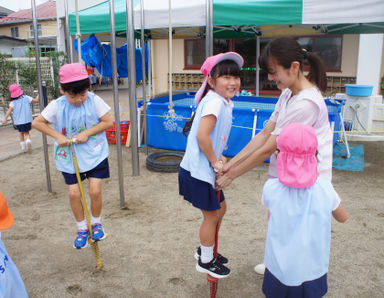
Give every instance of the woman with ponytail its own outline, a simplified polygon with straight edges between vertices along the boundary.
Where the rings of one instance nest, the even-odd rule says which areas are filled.
[[[293,123],[299,123],[311,126],[315,129],[318,140],[318,166],[319,176],[329,181],[332,177],[332,159],[333,135],[329,121],[327,108],[322,94],[326,89],[327,85],[325,67],[319,56],[302,48],[296,40],[290,37],[281,37],[273,40],[264,48],[258,61],[261,68],[268,73],[268,79],[274,81],[282,92],[271,116],[264,128],[232,159],[223,166],[222,175],[217,178],[216,184],[221,188],[228,186],[232,181],[260,164],[270,157],[268,178],[277,178],[276,167],[276,139],[284,126]],[[265,267],[261,263],[254,268],[257,273],[263,274]],[[305,60],[310,66],[308,74],[304,75],[303,68]]]

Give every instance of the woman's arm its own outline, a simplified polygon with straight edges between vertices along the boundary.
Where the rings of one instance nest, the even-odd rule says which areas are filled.
[[[265,127],[253,138],[250,141],[239,153],[228,162],[227,162],[223,168],[224,172],[228,171],[232,166],[235,166],[239,164],[245,160],[254,152],[266,143],[271,134],[275,128],[276,124],[275,122],[269,121],[268,121]]]
[[[230,184],[234,179],[242,175],[255,167],[263,162],[273,154],[276,149],[276,141],[277,135],[270,135],[266,142],[260,147],[254,151],[249,154],[246,158],[244,158],[233,166],[229,168],[229,170],[223,175],[217,179],[216,183],[219,188],[224,188]]]

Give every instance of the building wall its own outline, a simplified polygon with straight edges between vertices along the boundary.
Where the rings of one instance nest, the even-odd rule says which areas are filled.
[[[163,93],[168,91],[168,39],[156,39],[152,41],[152,47],[153,89],[153,94]],[[342,56],[342,63],[341,68],[342,72],[328,72],[327,76],[336,76],[355,77],[357,70],[357,61],[358,53],[359,35],[343,35]],[[173,61],[172,59],[173,66],[173,73],[200,73],[200,70],[184,70],[184,39],[173,39]],[[384,74],[384,66],[381,60],[382,68],[382,74]],[[205,49],[201,50],[205,52]]]
[[[11,27],[18,27],[19,34],[18,38],[25,39],[33,38],[30,33],[30,25],[34,25],[33,24],[32,22],[28,23],[18,23],[6,25],[0,27],[0,35],[12,36],[11,33]],[[41,24],[42,28],[42,36],[56,36],[57,34],[57,25],[55,20],[50,20],[46,21],[39,21],[38,24]]]
[[[22,47],[23,45],[23,43],[19,42],[17,42],[9,40],[0,40],[0,53],[4,54],[8,54],[11,55],[12,53],[13,48],[18,47]]]

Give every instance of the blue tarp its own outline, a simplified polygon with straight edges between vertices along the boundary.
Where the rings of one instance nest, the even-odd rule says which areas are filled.
[[[112,68],[111,49],[110,45],[100,43],[94,34],[91,34],[86,40],[82,42],[81,47],[81,55],[86,64],[93,68],[96,68],[101,75],[105,77],[112,77]],[[126,43],[123,47],[116,48],[117,62],[117,69],[119,77],[128,77],[127,47]],[[136,48],[135,51],[136,77],[136,81],[142,81],[142,48]],[[145,46],[145,59],[146,73],[148,73],[148,49],[146,44]],[[77,40],[75,40],[74,47],[77,52],[78,52]]]

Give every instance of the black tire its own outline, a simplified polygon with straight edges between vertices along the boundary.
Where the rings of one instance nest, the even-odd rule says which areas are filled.
[[[184,153],[180,152],[172,152],[168,151],[166,152],[158,152],[148,155],[146,161],[146,166],[148,170],[159,172],[178,172],[180,163],[183,157]]]

